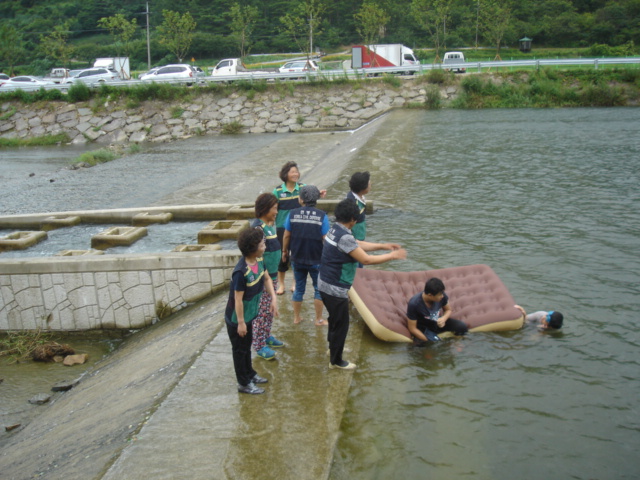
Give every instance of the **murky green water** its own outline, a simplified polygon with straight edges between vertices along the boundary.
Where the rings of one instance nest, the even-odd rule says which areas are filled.
[[[517,478],[637,478],[640,437],[639,317],[640,297],[640,150],[638,109],[573,109],[569,110],[524,110],[415,112],[367,146],[352,170],[368,168],[374,176],[371,197],[381,209],[369,219],[371,239],[400,241],[407,247],[410,259],[381,267],[408,271],[481,263],[489,264],[506,283],[517,302],[528,310],[553,309],[566,314],[562,333],[542,334],[532,327],[515,332],[475,334],[422,349],[380,342],[366,331],[331,475],[333,479],[442,478],[512,479]]]

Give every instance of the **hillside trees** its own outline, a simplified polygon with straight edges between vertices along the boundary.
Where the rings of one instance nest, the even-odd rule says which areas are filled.
[[[163,10],[164,22],[157,28],[160,36],[160,42],[164,45],[176,56],[178,63],[182,63],[184,58],[188,54],[193,38],[193,33],[197,24],[189,12],[182,14],[169,10]]]

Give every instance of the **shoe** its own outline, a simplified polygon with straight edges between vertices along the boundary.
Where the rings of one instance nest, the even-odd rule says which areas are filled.
[[[251,383],[256,384],[263,384],[268,382],[268,380],[256,374],[253,378]]]
[[[267,347],[268,346],[272,348],[280,348],[284,346],[284,342],[277,340],[275,337],[271,336],[266,340]]]
[[[257,355],[262,358],[266,360],[270,360],[275,359],[275,353],[272,349],[267,346],[265,346],[258,350]]]
[[[353,370],[357,367],[356,364],[343,360],[341,364],[330,364],[328,368],[332,369]]]
[[[261,394],[265,392],[265,390],[261,388],[256,386],[253,382],[250,382],[247,386],[238,385],[238,392],[242,393],[251,394]]]

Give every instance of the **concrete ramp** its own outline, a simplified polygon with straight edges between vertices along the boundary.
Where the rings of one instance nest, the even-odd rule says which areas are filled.
[[[283,321],[276,319],[273,332],[286,343],[275,361],[253,360],[256,370],[269,380],[265,394],[254,396],[237,393],[230,348],[223,317],[226,293],[222,293],[192,306],[161,323],[136,334],[84,378],[77,387],[62,396],[41,415],[5,443],[0,454],[0,471],[5,479],[23,479],[41,476],[48,479],[141,479],[328,479],[333,452],[338,436],[352,375],[348,372],[328,369],[326,327],[316,327],[311,320],[293,326],[288,299],[279,301]],[[355,327],[349,336],[349,345],[355,352],[359,346],[361,330]]]

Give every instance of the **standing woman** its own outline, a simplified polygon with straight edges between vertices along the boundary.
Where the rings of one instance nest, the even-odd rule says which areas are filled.
[[[300,207],[298,198],[300,189],[304,184],[298,182],[300,175],[297,163],[289,160],[281,169],[279,176],[283,183],[274,189],[273,194],[277,200],[277,213],[276,220],[277,238],[280,244],[283,245],[284,224],[290,210]],[[278,285],[276,292],[279,296],[285,293],[285,275],[290,263],[287,256],[287,261],[280,260],[278,267],[277,278]]]
[[[281,258],[281,245],[277,237],[275,224],[278,202],[276,197],[270,193],[263,193],[256,198],[255,205],[255,214],[256,218],[252,224],[254,228],[262,229],[266,242],[266,249],[263,255],[265,267],[275,289],[278,285],[277,278],[278,268]],[[275,353],[271,348],[279,348],[284,346],[283,342],[279,341],[271,335],[273,316],[271,309],[272,297],[265,288],[260,301],[258,314],[253,323],[253,341],[252,345],[258,356],[267,360],[275,359]]]
[[[228,334],[232,347],[232,355],[239,393],[258,394],[264,393],[264,389],[256,385],[268,382],[265,378],[259,376],[253,368],[251,360],[252,333],[253,327],[252,322],[258,314],[260,300],[264,288],[272,297],[271,310],[273,315],[278,316],[276,296],[271,279],[265,270],[263,256],[266,249],[266,240],[261,229],[245,229],[239,234],[238,243],[242,256],[232,272],[230,291],[225,312],[225,322]]]

